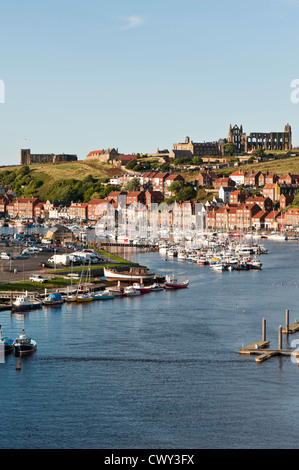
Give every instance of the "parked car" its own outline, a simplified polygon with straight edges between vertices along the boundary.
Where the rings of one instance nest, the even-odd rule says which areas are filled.
[[[31,275],[29,278],[30,281],[35,282],[43,283],[48,282],[48,279],[47,279],[40,275]]]
[[[39,248],[35,247],[29,247],[24,250],[23,250],[22,254],[36,254],[41,252],[41,250]]]
[[[9,253],[3,252],[0,254],[0,258],[2,259],[6,259],[10,260],[9,259],[13,260],[15,258]]]
[[[44,267],[49,268],[53,268],[53,264],[50,263],[46,261],[42,262],[40,264],[41,267],[46,268]]]
[[[24,253],[22,254],[21,254],[15,257],[15,259],[30,259],[30,255],[25,253]]]

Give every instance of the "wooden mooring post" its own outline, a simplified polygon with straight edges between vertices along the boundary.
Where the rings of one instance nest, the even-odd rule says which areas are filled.
[[[289,311],[287,308],[286,313],[286,323],[285,327],[282,331],[283,334],[292,334],[298,331],[299,331],[299,322],[297,319],[294,324],[289,325]]]
[[[295,332],[291,324],[289,327],[289,309],[286,312],[286,327],[284,330],[280,324],[278,331],[278,348],[276,349],[269,348],[270,342],[266,340],[266,320],[267,319],[263,318],[262,331],[262,341],[257,341],[248,345],[249,346],[242,347],[239,351],[240,354],[253,355],[257,355],[256,359],[255,359],[257,363],[260,363],[271,357],[276,356],[288,356],[290,357],[294,355],[299,358],[299,352],[297,355],[294,350],[286,349],[282,349],[282,333],[286,331]],[[299,331],[299,322],[295,324],[297,327],[296,331]],[[298,359],[297,365],[299,365],[299,361]]]

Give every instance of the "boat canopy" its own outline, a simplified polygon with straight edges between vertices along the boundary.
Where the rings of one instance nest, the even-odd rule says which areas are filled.
[[[55,301],[60,301],[62,300],[62,296],[61,293],[52,293],[50,294],[49,294],[48,298],[53,299]]]

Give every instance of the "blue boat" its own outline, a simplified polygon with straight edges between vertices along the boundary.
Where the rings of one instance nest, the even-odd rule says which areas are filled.
[[[4,345],[4,352],[7,353],[11,352],[14,348],[14,340],[11,339],[6,336],[2,336],[1,325],[0,326],[0,344],[3,345]]]
[[[19,356],[23,354],[27,354],[32,352],[36,350],[37,349],[37,345],[36,341],[26,336],[24,329],[22,329],[22,333],[19,336],[14,342],[14,348],[16,357],[17,356]]]
[[[44,299],[43,304],[44,305],[46,306],[47,305],[51,306],[62,305],[64,301],[63,302],[62,295],[59,293],[51,293],[53,294],[49,294],[49,296]]]
[[[103,300],[114,299],[114,295],[105,293],[106,292],[101,292],[99,293],[93,293],[92,295],[94,300]]]

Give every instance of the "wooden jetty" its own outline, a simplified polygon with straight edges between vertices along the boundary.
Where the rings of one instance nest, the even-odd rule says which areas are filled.
[[[26,295],[25,291],[19,292],[21,291],[4,291],[0,292],[0,299],[3,300],[10,300],[15,299],[20,296],[25,295]],[[27,296],[30,298],[34,298],[40,294],[38,292],[28,291],[27,292]]]
[[[299,366],[299,354],[296,350],[286,349],[282,349],[282,333],[283,331],[282,326],[279,326],[278,339],[278,348],[276,349],[269,348],[270,342],[266,340],[266,320],[264,317],[263,322],[263,332],[262,339],[243,347],[238,352],[243,355],[256,355],[256,362],[260,363],[272,357],[277,356],[288,356],[294,358],[294,360]],[[287,324],[285,330],[289,331],[291,326],[288,325],[288,318],[289,312],[287,309]],[[294,332],[293,330],[290,331]]]
[[[156,244],[136,243],[132,243],[126,242],[128,243],[122,242],[102,242],[99,244],[103,247],[117,247],[134,248],[138,248],[149,249],[153,251],[154,251],[158,249],[158,245]]]
[[[299,320],[294,323],[290,325],[289,324],[289,311],[287,308],[286,313],[286,325],[284,329],[282,331],[283,334],[292,334],[298,331],[299,331]]]

